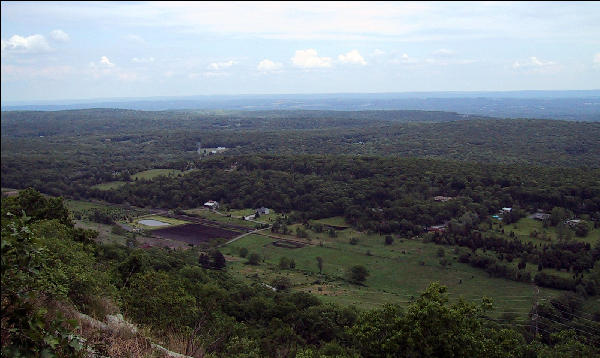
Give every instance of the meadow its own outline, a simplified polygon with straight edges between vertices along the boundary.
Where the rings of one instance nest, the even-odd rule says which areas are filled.
[[[396,303],[405,306],[434,280],[448,287],[452,300],[461,299],[477,302],[484,296],[492,298],[496,309],[494,315],[499,316],[507,314],[515,315],[525,321],[536,295],[532,285],[489,276],[483,271],[458,262],[450,248],[415,239],[407,240],[396,239],[392,245],[384,245],[384,236],[372,235],[362,235],[349,229],[347,234],[343,232],[336,238],[322,238],[322,246],[314,240],[308,246],[292,249],[273,246],[274,239],[259,235],[249,235],[221,249],[232,258],[227,271],[239,278],[268,284],[278,276],[286,276],[293,282],[293,290],[309,292],[318,295],[323,301],[366,308],[379,307],[388,303]],[[370,274],[363,285],[351,284],[346,278],[346,271],[353,265],[364,265]],[[247,265],[246,259],[239,257],[240,248],[248,248],[249,254],[258,253],[264,261],[258,266]],[[296,265],[294,269],[279,269],[279,262],[282,257],[293,259]],[[539,302],[558,295],[560,291],[540,289]],[[438,254],[441,248],[451,265],[441,266]],[[359,241],[355,246],[344,240],[350,236],[358,237]],[[323,270],[320,274],[316,257],[323,258]]]

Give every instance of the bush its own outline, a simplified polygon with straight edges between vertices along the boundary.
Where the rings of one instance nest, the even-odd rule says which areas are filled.
[[[260,263],[261,258],[259,254],[255,253],[253,253],[249,255],[247,263],[251,265],[259,265]]]
[[[290,279],[286,277],[282,276],[277,276],[271,283],[271,285],[279,291],[285,291],[289,290],[292,286],[292,283]]]
[[[385,235],[385,245],[389,245],[393,244],[394,239],[393,238],[391,235],[387,235],[386,237]]]
[[[248,254],[248,249],[244,247],[240,249],[239,254],[240,257],[245,258]]]
[[[368,271],[364,266],[360,265],[356,265],[352,267],[351,267],[349,271],[348,272],[348,277],[351,282],[360,284],[364,282],[369,275]]]
[[[279,263],[279,268],[282,269],[288,269],[290,266],[290,260],[286,257],[281,257]]]

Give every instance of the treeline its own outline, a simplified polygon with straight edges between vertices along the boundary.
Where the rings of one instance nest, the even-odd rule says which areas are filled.
[[[361,230],[370,230],[384,234],[394,232],[409,236],[422,233],[426,226],[443,223],[466,214],[484,218],[506,206],[530,210],[551,210],[555,207],[565,208],[578,215],[585,214],[597,220],[600,213],[600,172],[593,170],[536,168],[512,166],[497,166],[429,160],[368,157],[296,156],[242,156],[217,158],[200,162],[199,169],[177,178],[157,178],[151,181],[141,181],[110,191],[90,190],[90,196],[117,203],[127,202],[142,207],[186,208],[202,206],[207,200],[216,200],[232,208],[269,207],[282,212],[298,212],[299,220],[341,216]],[[432,199],[439,195],[454,197],[446,202],[437,202]]]
[[[266,130],[335,128],[354,127],[365,127],[371,125],[380,125],[392,122],[441,122],[484,118],[476,116],[465,116],[452,112],[407,110],[369,111],[329,111],[313,110],[260,111],[144,111],[99,108],[95,109],[55,111],[2,111],[1,115],[2,131],[4,136],[19,137],[93,135],[112,135],[125,132],[136,133],[140,130],[149,131],[183,129],[187,130],[242,129]]]
[[[329,112],[325,111],[235,112],[222,114],[178,111],[148,112],[107,109],[46,112],[2,112],[2,186],[19,188],[34,187],[47,193],[58,195],[82,196],[90,186],[108,181],[125,180],[135,172],[153,168],[194,169],[199,161],[198,148],[227,147],[228,151],[219,155],[274,154],[280,155],[319,154],[367,155],[432,158],[498,164],[519,164],[597,168],[600,161],[600,123],[570,122],[547,120],[530,120],[463,118],[455,113],[406,111]]]
[[[524,327],[499,324],[487,316],[492,304],[484,298],[480,305],[461,301],[449,303],[446,288],[433,283],[405,309],[392,305],[376,310],[360,311],[355,308],[321,303],[316,297],[306,293],[275,292],[258,285],[250,286],[240,283],[216,267],[205,269],[199,263],[199,253],[193,250],[173,251],[162,249],[145,250],[112,245],[106,246],[91,241],[88,235],[76,236],[60,199],[47,199],[32,190],[21,196],[2,199],[2,356],[35,356],[54,354],[60,356],[80,356],[89,351],[99,355],[109,355],[111,351],[126,355],[141,355],[125,337],[119,340],[97,335],[89,329],[77,330],[73,323],[60,318],[61,313],[80,311],[102,320],[106,314],[122,312],[130,320],[144,327],[144,332],[169,347],[178,347],[182,353],[194,356],[207,355],[218,357],[371,357],[394,356],[438,357],[443,356],[466,357],[547,357],[592,357],[598,354],[598,336],[580,332],[578,322],[565,319],[562,327],[544,324],[544,335],[535,337],[533,321]],[[549,317],[554,311],[547,309],[542,317]],[[147,349],[145,356],[152,356]]]

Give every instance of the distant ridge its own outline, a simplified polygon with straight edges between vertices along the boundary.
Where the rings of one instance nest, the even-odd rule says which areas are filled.
[[[22,110],[49,111],[97,108],[112,108],[142,110],[240,110],[340,110],[348,111],[363,110],[411,110],[450,111],[464,114],[518,118],[537,118],[588,121],[600,121],[600,90],[582,90],[580,91],[522,91],[500,92],[421,92],[399,93],[373,93],[307,94],[221,95],[176,97],[125,98],[79,100],[12,102],[2,103],[2,111]]]

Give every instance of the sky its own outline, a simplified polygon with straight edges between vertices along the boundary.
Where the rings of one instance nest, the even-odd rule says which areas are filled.
[[[235,94],[357,93],[438,91],[584,90],[600,88],[600,2],[196,2],[1,2],[1,102],[44,100]]]

